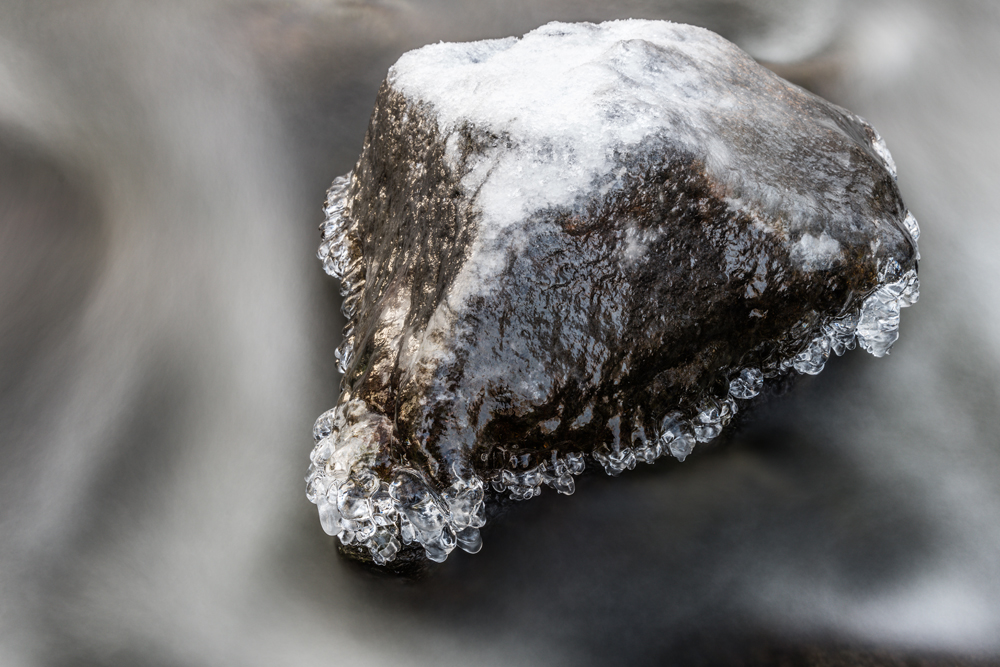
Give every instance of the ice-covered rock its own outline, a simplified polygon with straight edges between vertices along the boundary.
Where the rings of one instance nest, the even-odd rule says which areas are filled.
[[[896,339],[900,309],[916,300],[917,225],[900,198],[891,157],[878,134],[864,120],[777,77],[718,35],[695,27],[655,21],[623,21],[601,24],[548,24],[522,37],[461,44],[434,44],[406,54],[392,67],[380,91],[360,159],[351,175],[338,179],[330,190],[320,256],[328,273],[342,280],[348,326],[337,354],[344,378],[339,404],[317,421],[308,495],[318,506],[323,527],[360,556],[382,564],[406,555],[442,561],[454,547],[478,551],[488,489],[530,499],[545,485],[572,494],[575,475],[594,463],[612,475],[667,454],[683,460],[697,443],[716,438],[742,405],[783,372],[819,373],[828,358],[857,344],[881,357]]]

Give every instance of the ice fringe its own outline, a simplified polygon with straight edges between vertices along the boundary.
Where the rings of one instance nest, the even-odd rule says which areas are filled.
[[[374,563],[383,565],[394,560],[402,544],[419,543],[430,561],[443,562],[456,546],[470,553],[478,552],[482,544],[479,530],[485,523],[483,482],[477,477],[460,478],[438,495],[419,471],[404,467],[396,470],[391,481],[381,480],[366,468],[349,470],[350,461],[337,456],[333,448],[345,411],[343,405],[326,413],[317,421],[313,436],[319,438],[313,452],[307,483],[307,498],[318,506],[321,524],[325,532],[338,537],[343,544],[367,547]]]
[[[500,469],[487,479],[474,475],[458,478],[439,494],[420,471],[405,466],[394,471],[391,481],[380,480],[369,470],[352,464],[350,446],[336,447],[338,433],[345,427],[350,400],[318,417],[313,432],[315,443],[307,478],[307,498],[317,505],[323,530],[345,544],[366,548],[378,566],[393,561],[403,544],[421,544],[428,559],[442,563],[456,547],[475,554],[483,546],[479,530],[485,523],[484,493],[488,484],[518,501],[538,496],[544,484],[567,496],[575,491],[574,477],[585,470],[585,455],[574,453],[542,463],[529,470]],[[655,433],[648,435],[641,428],[632,434],[631,445],[597,448],[591,456],[610,475],[617,475],[641,462],[650,463],[668,454],[683,462],[697,444],[715,439],[738,410],[737,400],[750,400],[761,391],[764,381],[790,371],[813,375],[822,371],[831,354],[841,355],[857,346],[878,357],[885,356],[898,338],[899,312],[919,299],[919,281],[915,269],[904,273],[893,259],[880,268],[879,287],[866,298],[858,310],[820,324],[819,333],[800,352],[767,368],[743,368],[731,376],[726,397],[706,396],[693,415],[675,411],[664,416]],[[349,322],[335,356],[341,373],[346,372],[354,347],[353,321],[364,284],[363,266],[360,257],[351,258],[353,243],[348,194],[353,177],[350,173],[335,180],[328,193],[318,255],[326,272],[342,282],[343,311]],[[909,212],[902,224],[917,246],[920,226]],[[882,145],[887,166],[893,163]]]
[[[341,281],[342,311],[348,322],[343,334],[343,342],[334,353],[340,374],[346,373],[354,347],[354,316],[365,284],[363,263],[359,259],[351,260],[352,241],[350,235],[354,231],[347,207],[349,199],[348,194],[352,179],[352,171],[345,175],[335,179],[328,191],[324,212],[326,217],[320,228],[322,242],[317,253],[327,274]]]
[[[313,428],[314,445],[307,479],[307,498],[318,506],[321,524],[325,532],[338,537],[343,544],[367,547],[374,563],[382,565],[394,560],[402,544],[419,543],[430,560],[442,563],[456,546],[470,553],[478,552],[482,544],[479,529],[485,524],[484,483],[480,477],[455,475],[456,481],[438,494],[421,472],[409,467],[398,467],[389,483],[362,467],[352,466],[354,453],[349,446],[337,447],[338,437],[348,426],[348,414],[357,401],[349,400],[320,416]],[[576,489],[573,476],[584,471],[584,454],[568,454],[564,459],[553,456],[552,460],[520,473],[504,470],[491,481],[495,489],[509,491],[514,499],[525,499],[537,496],[543,483],[561,493],[570,494]]]

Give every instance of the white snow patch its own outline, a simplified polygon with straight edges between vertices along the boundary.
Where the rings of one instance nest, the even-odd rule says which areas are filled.
[[[806,233],[793,245],[791,253],[792,260],[799,264],[805,271],[812,271],[829,269],[840,259],[842,253],[840,243],[823,231],[819,237]]]
[[[729,150],[706,120],[747,101],[703,83],[714,69],[727,70],[743,60],[750,69],[758,66],[736,46],[705,29],[662,21],[627,20],[602,23],[550,23],[519,38],[510,38],[467,43],[438,43],[404,54],[388,73],[388,84],[412,101],[430,106],[446,143],[446,160],[450,168],[462,168],[462,187],[474,197],[484,221],[468,262],[456,282],[452,301],[489,288],[489,278],[503,266],[508,249],[530,242],[531,226],[522,224],[532,213],[549,208],[570,207],[597,190],[596,180],[613,172],[615,150],[640,147],[651,135],[668,134],[677,145],[699,155],[709,146],[706,170],[724,172],[730,159]],[[459,165],[458,134],[466,125],[498,136],[497,146],[471,163]]]
[[[404,54],[389,71],[388,82],[409,99],[433,106],[440,132],[447,137],[466,124],[492,132],[516,145],[511,151],[498,146],[487,181],[474,169],[465,187],[484,185],[477,200],[489,225],[503,226],[515,223],[543,207],[572,205],[581,194],[591,191],[594,179],[609,172],[614,148],[639,145],[646,138],[664,129],[683,145],[698,146],[711,145],[720,165],[728,159],[728,152],[710,128],[697,125],[698,113],[732,108],[739,99],[702,85],[706,73],[717,67],[731,68],[735,60],[743,59],[756,68],[751,59],[732,44],[712,32],[697,27],[661,21],[626,20],[603,23],[550,23],[520,37],[465,43],[438,43]]]
[[[634,223],[627,227],[622,252],[622,261],[626,264],[634,264],[642,261],[648,257],[649,247],[650,242],[655,241],[659,236],[659,230],[655,228],[642,230]]]

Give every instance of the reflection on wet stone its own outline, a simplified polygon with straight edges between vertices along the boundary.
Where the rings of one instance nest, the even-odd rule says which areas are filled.
[[[344,377],[338,405],[317,419],[307,489],[326,533],[337,535],[352,554],[382,564],[411,557],[442,562],[455,547],[478,552],[488,490],[527,500],[546,487],[573,494],[575,475],[594,465],[613,475],[664,456],[685,459],[697,444],[713,440],[764,385],[789,372],[818,374],[830,356],[859,346],[878,357],[886,354],[898,335],[899,309],[917,301],[917,223],[901,201],[891,156],[875,130],[862,119],[774,76],[729,42],[703,29],[663,22],[623,21],[603,24],[548,24],[519,39],[433,45],[405,54],[389,72],[378,96],[361,157],[352,173],[337,179],[329,192],[319,256],[326,271],[341,281],[348,325],[336,357]]]

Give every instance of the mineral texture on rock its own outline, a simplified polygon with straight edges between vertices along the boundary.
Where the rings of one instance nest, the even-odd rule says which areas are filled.
[[[457,546],[473,553],[480,548],[486,488],[523,500],[547,486],[570,495],[576,474],[593,465],[613,475],[668,454],[682,461],[697,443],[712,440],[765,383],[791,371],[818,374],[829,356],[857,346],[882,357],[898,336],[899,309],[917,300],[917,224],[900,199],[893,162],[881,138],[864,120],[775,76],[732,44],[705,29],[663,22],[623,21],[597,25],[551,23],[519,38],[458,44],[438,43],[403,55],[381,86],[359,162],[329,192],[319,255],[327,272],[341,281],[348,324],[337,357],[344,377],[338,404],[316,421],[307,490],[327,533],[338,536],[354,555],[382,564],[402,557],[442,561]]]

